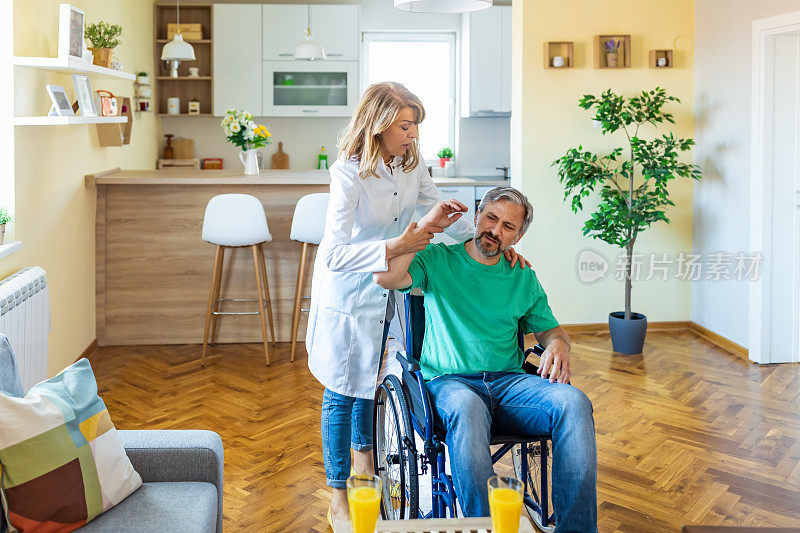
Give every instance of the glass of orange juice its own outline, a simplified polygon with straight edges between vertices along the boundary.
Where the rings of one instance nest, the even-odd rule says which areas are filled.
[[[489,501],[493,533],[517,533],[520,521],[524,487],[521,481],[511,476],[493,476],[488,481]]]
[[[381,488],[381,481],[379,477],[372,475],[353,475],[347,479],[347,492],[349,505],[351,526],[351,533],[374,533],[380,508]]]

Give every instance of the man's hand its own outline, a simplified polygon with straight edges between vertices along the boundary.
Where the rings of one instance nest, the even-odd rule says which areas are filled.
[[[537,373],[546,379],[549,373],[549,381],[552,383],[556,382],[561,383],[568,383],[571,377],[570,358],[570,348],[569,344],[560,338],[556,338],[548,343],[542,356]]]
[[[504,252],[505,259],[509,261],[512,269],[517,263],[519,260],[519,266],[523,269],[527,267],[530,268],[531,266],[530,262],[525,259],[522,255],[516,253],[516,252],[512,246]]]
[[[434,226],[443,229],[448,227],[462,216],[462,214],[468,211],[467,207],[463,204],[451,198],[450,200],[440,201],[426,214],[417,222],[418,226]]]

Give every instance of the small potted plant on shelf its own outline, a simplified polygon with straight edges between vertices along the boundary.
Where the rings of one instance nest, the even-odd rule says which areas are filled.
[[[226,113],[225,117],[221,123],[227,140],[242,150],[239,154],[239,158],[245,167],[244,174],[259,174],[259,167],[257,157],[258,150],[270,143],[271,134],[264,125],[257,125],[253,120],[253,114],[230,107]]]
[[[5,228],[7,223],[13,219],[12,215],[7,212],[4,208],[0,207],[0,245],[3,245],[4,241]]]
[[[112,50],[121,43],[119,38],[122,34],[122,28],[120,25],[110,24],[104,21],[101,21],[87,25],[84,34],[92,46],[88,48],[93,52],[94,59],[93,61],[95,65],[107,68],[111,68],[112,56]]]
[[[612,37],[612,39],[605,41],[606,55],[606,63],[607,67],[614,68],[618,67],[618,54],[622,39],[615,41]]]
[[[140,85],[149,85],[150,81],[148,73],[144,71],[141,71],[137,73],[137,83]]]
[[[445,167],[445,163],[451,159],[454,155],[452,149],[449,147],[445,147],[440,150],[437,154],[440,160],[440,167],[443,168]]]
[[[625,135],[625,147],[618,147],[603,155],[584,150],[582,146],[570,149],[552,164],[558,168],[558,176],[565,188],[564,201],[571,197],[571,210],[576,213],[583,210],[583,198],[599,193],[599,203],[582,228],[583,235],[602,240],[625,250],[624,274],[625,278],[624,310],[609,313],[609,327],[614,351],[625,354],[642,354],[648,319],[644,314],[631,312],[632,269],[634,245],[639,234],[659,221],[670,222],[666,215],[666,208],[675,205],[670,199],[667,187],[670,180],[680,178],[698,180],[702,177],[699,165],[679,161],[680,154],[689,151],[694,144],[692,138],[677,138],[670,132],[648,139],[640,136],[640,127],[648,125],[657,126],[665,122],[675,123],[673,115],[661,109],[668,102],[681,102],[678,98],[667,95],[665,89],[657,88],[626,99],[608,89],[598,97],[590,94],[584,95],[578,105],[584,109],[594,111],[593,119],[601,124],[604,136],[621,130]]]

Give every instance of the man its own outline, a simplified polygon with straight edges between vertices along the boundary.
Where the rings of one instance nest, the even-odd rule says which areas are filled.
[[[511,187],[497,187],[486,193],[476,212],[474,238],[456,245],[434,244],[415,254],[408,254],[389,260],[388,271],[373,273],[374,280],[384,288],[408,291],[416,287],[425,293],[426,328],[420,364],[433,403],[436,420],[445,428],[455,488],[462,509],[467,516],[489,516],[487,481],[494,474],[489,445],[491,433],[525,435],[552,434],[553,443],[553,497],[558,531],[597,532],[596,483],[596,445],[591,403],[584,393],[568,383],[571,375],[569,337],[554,317],[533,269],[511,268],[501,253],[519,241],[532,221],[532,206],[521,192]],[[516,340],[519,325],[545,347],[538,376],[522,372],[523,355]],[[467,209],[452,199],[438,204],[416,224],[447,227]]]

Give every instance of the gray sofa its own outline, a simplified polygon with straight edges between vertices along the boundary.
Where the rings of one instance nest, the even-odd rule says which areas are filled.
[[[148,531],[171,532],[222,532],[223,464],[223,448],[220,436],[215,432],[203,430],[150,430],[132,431],[118,430],[119,435],[134,468],[142,477],[143,485],[119,504],[87,524],[79,531],[98,532],[135,532]],[[5,335],[0,334],[0,391],[21,398],[23,390],[12,349]],[[4,520],[0,512],[0,532],[6,531]]]

